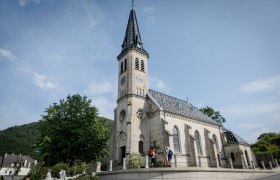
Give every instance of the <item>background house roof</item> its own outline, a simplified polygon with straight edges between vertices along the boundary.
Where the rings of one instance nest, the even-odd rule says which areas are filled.
[[[229,144],[240,144],[249,145],[247,142],[236,134],[231,131],[227,130],[228,131],[224,131],[225,136],[226,135],[228,145]]]
[[[11,164],[16,162],[20,162],[22,167],[24,166],[25,160],[27,160],[27,163],[29,163],[30,161],[31,165],[32,166],[35,162],[36,161],[29,156],[19,155],[7,155],[7,156],[3,158],[3,162],[2,167],[11,167]],[[27,166],[29,165],[27,164]]]

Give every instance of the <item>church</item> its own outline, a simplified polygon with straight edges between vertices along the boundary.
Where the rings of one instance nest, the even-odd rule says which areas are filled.
[[[114,126],[111,133],[110,146],[110,154],[109,158],[113,161],[114,166],[122,165],[123,158],[127,158],[129,154],[134,153],[142,155],[147,155],[151,147],[155,147],[157,151],[157,161],[163,161],[163,152],[166,147],[170,147],[173,151],[175,158],[171,160],[176,162],[177,167],[213,167],[252,168],[257,163],[248,143],[240,137],[231,131],[226,129],[222,124],[218,123],[203,113],[189,102],[149,89],[148,84],[149,54],[144,48],[134,8],[131,8],[121,52],[117,57],[118,63],[118,89],[117,106],[114,111]]]

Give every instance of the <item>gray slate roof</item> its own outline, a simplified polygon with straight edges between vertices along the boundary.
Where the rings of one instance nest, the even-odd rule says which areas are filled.
[[[121,53],[128,49],[133,49],[145,54],[148,56],[148,53],[144,50],[143,45],[141,38],[140,32],[137,21],[136,14],[135,10],[132,8],[130,12],[125,35],[124,40],[122,46],[122,51]]]
[[[22,163],[22,167],[24,164],[25,160],[27,160],[27,162],[31,162],[31,165],[33,165],[35,161],[36,160],[33,160],[30,156],[20,155],[7,155],[7,156],[3,158],[3,162],[2,167],[11,167],[11,163],[13,163],[17,162],[17,161]]]
[[[236,134],[231,131],[227,130],[228,131],[224,131],[225,136],[226,135],[228,145],[229,144],[240,144],[249,145],[247,142]]]
[[[219,123],[218,123],[203,113],[197,108],[190,103],[162,93],[149,89],[148,95],[152,100],[156,101],[156,105],[157,103],[162,109],[172,113],[191,118],[199,121],[208,123],[220,126],[223,126]]]

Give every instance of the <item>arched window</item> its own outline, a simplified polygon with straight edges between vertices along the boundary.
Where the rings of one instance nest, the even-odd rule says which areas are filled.
[[[124,72],[123,71],[123,62],[121,62],[120,73]]]
[[[127,59],[125,59],[124,64],[124,71],[128,70],[127,69]]]
[[[212,139],[215,144],[217,151],[219,148],[219,146],[216,135],[214,134],[213,133]]]
[[[201,145],[200,135],[198,131],[196,130],[194,135],[195,137],[195,138],[197,149],[198,154],[202,154],[202,150]]]
[[[126,111],[125,110],[121,110],[120,114],[120,118],[118,119],[123,120],[124,120],[126,115]]]
[[[144,154],[143,143],[143,141],[141,139],[139,142],[139,152],[140,154]]]
[[[135,63],[135,69],[139,70],[139,62],[138,58],[136,58]]]
[[[141,71],[144,71],[144,62],[145,61],[141,60]]]
[[[235,161],[235,157],[233,152],[231,152],[231,158],[233,162]]]
[[[173,129],[173,138],[174,150],[175,152],[179,152],[180,150],[179,138],[179,134],[178,130],[176,126],[174,126]]]

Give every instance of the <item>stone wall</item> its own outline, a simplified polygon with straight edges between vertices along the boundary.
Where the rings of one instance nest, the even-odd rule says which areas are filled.
[[[277,171],[268,170],[270,171],[262,170],[237,170],[210,168],[156,168],[154,169],[131,169],[124,171],[124,170],[109,172],[102,172],[97,174],[100,180],[149,180],[153,180],[166,179],[171,180],[200,179],[214,180],[235,179],[246,179],[251,178],[255,176],[263,175],[271,173],[275,173]]]

